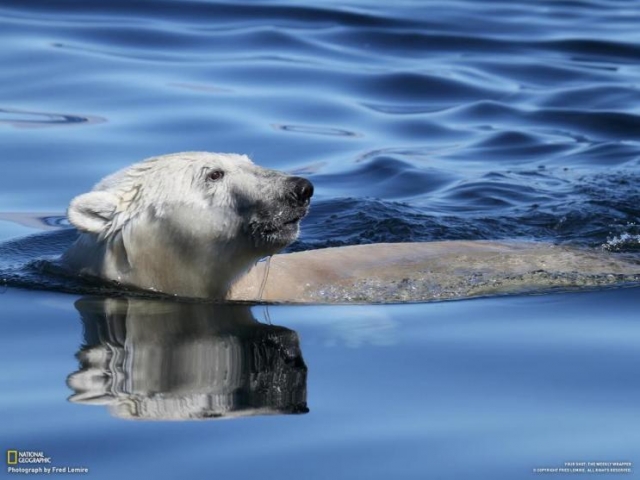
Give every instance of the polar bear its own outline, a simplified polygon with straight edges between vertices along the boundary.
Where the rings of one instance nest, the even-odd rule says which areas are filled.
[[[308,180],[256,166],[247,156],[201,152],[187,152],[150,158],[119,171],[103,179],[89,192],[73,199],[67,213],[69,221],[81,232],[80,238],[63,254],[62,264],[78,274],[106,279],[122,285],[187,297],[224,299],[233,283],[244,274],[260,259],[274,254],[297,238],[300,220],[306,215],[313,192],[313,185]]]
[[[68,210],[68,219],[81,232],[81,236],[62,257],[63,265],[74,272],[109,280],[122,285],[179,296],[223,300],[311,303],[351,303],[425,301],[491,295],[640,282],[640,263],[637,259],[600,252],[535,242],[459,241],[345,246],[271,256],[295,240],[299,232],[299,222],[307,213],[314,188],[308,180],[259,167],[243,155],[187,152],[148,159],[105,178],[90,192],[73,199]],[[256,263],[266,256],[270,261]]]

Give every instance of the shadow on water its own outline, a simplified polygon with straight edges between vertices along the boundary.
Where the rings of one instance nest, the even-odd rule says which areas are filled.
[[[306,397],[307,368],[302,356],[297,333],[287,328],[258,322],[247,306],[218,305],[142,299],[121,299],[94,297],[83,297],[75,303],[84,327],[84,343],[77,354],[79,369],[68,376],[67,383],[74,392],[68,399],[76,404],[105,405],[114,416],[127,419],[174,420],[225,418],[271,414],[299,414],[308,412]]]

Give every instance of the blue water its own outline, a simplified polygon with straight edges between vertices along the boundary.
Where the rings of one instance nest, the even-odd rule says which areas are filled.
[[[149,313],[154,306],[147,304],[134,315],[96,318],[87,313],[88,298],[75,309],[68,295],[48,293],[8,292],[2,319],[1,381],[0,437],[3,448],[43,450],[57,464],[90,468],[90,478],[344,478],[449,478],[516,479],[533,477],[533,468],[558,468],[570,461],[638,461],[640,387],[637,380],[640,334],[637,312],[639,289],[595,293],[465,301],[422,305],[327,307],[268,307],[273,326],[225,327],[218,337],[213,333],[220,323],[236,313],[211,310],[208,317],[188,314],[172,317]],[[66,398],[82,393],[105,404],[118,396],[126,406],[157,397],[183,398],[182,411],[202,393],[215,391],[226,376],[215,362],[206,362],[216,340],[238,341],[255,363],[238,368],[246,375],[232,397],[239,410],[270,406],[283,414],[236,419],[181,422],[125,420],[108,412],[109,406],[71,403]],[[70,389],[64,379],[102,364],[101,375],[93,371],[93,381],[71,383],[95,387]],[[112,352],[88,362],[82,353],[100,346]],[[265,310],[254,307],[251,315],[266,324]],[[622,478],[618,475],[600,475],[596,478]],[[215,413],[215,407],[194,410]],[[262,385],[261,374],[271,381]],[[111,399],[96,397],[102,391]],[[217,383],[201,380],[217,377]],[[189,364],[193,374],[184,373]]]
[[[385,241],[422,241],[460,239],[529,239],[633,253],[640,251],[640,171],[640,1],[625,0],[320,2],[280,1],[227,2],[199,1],[6,1],[0,2],[0,236],[3,264],[20,255],[16,245],[55,255],[73,240],[62,216],[70,199],[118,168],[150,156],[190,149],[248,153],[256,163],[306,176],[314,182],[317,193],[294,250]],[[567,461],[638,461],[638,352],[638,289],[408,306],[269,308],[271,322],[300,336],[266,328],[266,340],[231,329],[222,336],[263,361],[245,372],[232,403],[239,413],[267,405],[283,415],[197,422],[125,421],[106,408],[68,402],[67,377],[87,366],[73,356],[81,349],[103,345],[121,360],[141,351],[129,326],[115,339],[86,337],[105,323],[73,306],[79,296],[8,287],[1,296],[0,448],[43,450],[57,463],[89,467],[94,478],[233,478],[291,476],[306,478],[529,478],[533,468],[561,466]],[[166,340],[162,352],[181,351],[195,363],[167,377],[172,361],[160,368],[154,389],[138,394],[137,401],[171,392],[211,399],[205,350],[182,350]],[[119,398],[134,395],[136,382],[153,381],[153,361],[141,353],[142,373],[116,361],[122,384],[111,385],[109,393]],[[163,322],[179,319],[205,329],[205,347],[221,336],[210,331],[220,313],[203,311],[190,321],[190,308],[172,305]],[[186,332],[187,345],[198,345],[202,330]],[[136,317],[120,304],[119,322]],[[268,325],[262,306],[249,314]],[[37,287],[40,279],[27,277],[21,285]]]

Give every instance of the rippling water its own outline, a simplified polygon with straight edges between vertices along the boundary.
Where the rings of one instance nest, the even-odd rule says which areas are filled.
[[[318,195],[294,250],[371,242],[525,238],[636,253],[640,248],[640,118],[638,0],[595,0],[334,2],[306,3],[292,0],[241,2],[187,1],[6,1],[0,2],[0,169],[0,239],[17,241],[30,233],[67,226],[62,216],[70,199],[113,170],[153,155],[186,150],[230,151],[249,154],[259,164],[309,176]],[[327,350],[307,361],[315,387],[310,389],[310,413],[281,420],[188,429],[115,424],[103,412],[61,402],[74,348],[56,349],[57,344],[75,345],[75,327],[58,330],[42,319],[60,320],[53,303],[78,316],[66,297],[8,292],[3,298],[13,317],[3,316],[5,362],[18,367],[1,375],[3,410],[17,417],[1,435],[3,446],[83,452],[63,459],[91,462],[101,479],[112,473],[95,452],[104,452],[139,477],[149,467],[156,477],[174,478],[143,460],[173,447],[172,435],[190,445],[175,454],[196,473],[212,450],[241,461],[239,450],[244,445],[258,464],[288,466],[306,478],[327,478],[312,458],[334,461],[333,472],[359,471],[369,478],[394,477],[403,464],[403,478],[427,478],[419,459],[427,454],[438,477],[523,478],[539,463],[629,455],[628,445],[638,442],[632,407],[639,393],[628,366],[637,359],[632,346],[618,351],[616,341],[632,342],[638,329],[630,314],[615,325],[619,337],[574,344],[598,351],[581,360],[566,336],[567,356],[558,348],[553,353],[568,362],[565,383],[544,358],[545,347],[531,344],[521,372],[500,370],[514,358],[497,326],[474,351],[486,359],[480,378],[463,371],[469,357],[439,336],[433,356],[419,348],[364,358],[347,349]],[[46,255],[58,253],[73,239],[73,231],[57,231],[26,241]],[[439,306],[425,306],[391,315],[408,333],[421,330],[410,320],[432,315]],[[554,326],[529,318],[539,339],[583,328],[570,322]],[[536,398],[536,390],[511,390],[503,380],[520,378],[530,374],[547,393]],[[410,358],[416,365],[406,382],[386,382],[399,371],[386,366]],[[575,437],[569,432],[587,418],[602,435]],[[336,387],[324,362],[339,372],[347,364],[353,375]],[[609,331],[608,310],[591,319],[594,331]],[[496,456],[495,464],[467,452],[480,445]],[[590,371],[604,378],[608,394],[589,386]],[[364,332],[377,329],[388,342],[386,327],[362,319]],[[465,421],[444,423],[446,403]],[[626,291],[629,312],[637,308],[637,290]],[[459,340],[466,326],[456,323],[446,338]],[[306,341],[313,346],[326,340],[311,328]],[[306,310],[283,310],[278,325]],[[18,255],[11,243],[3,245],[4,261]],[[565,312],[578,318],[588,314],[572,303]],[[353,311],[337,309],[335,315],[348,325]],[[600,359],[615,358],[609,370],[596,368]],[[533,299],[526,307],[553,315]],[[346,426],[327,430],[324,417]],[[186,441],[191,433],[207,437],[202,443]],[[501,316],[499,306],[477,322]],[[39,444],[32,433],[41,425],[46,425]],[[463,452],[463,467],[453,468],[457,453]],[[366,372],[370,381],[358,384],[359,372]],[[378,404],[375,385],[386,389]],[[335,403],[333,395],[348,399],[346,404]],[[468,314],[478,303],[463,303]],[[545,442],[561,452],[552,456]],[[398,419],[404,409],[411,421]],[[44,377],[55,372],[55,384]],[[554,436],[551,415],[558,421]]]
[[[241,151],[263,165],[308,174],[318,186],[318,199],[297,249],[386,240],[392,241],[526,237],[599,246],[617,238],[616,249],[637,248],[640,101],[636,2],[601,1],[461,2],[398,2],[389,8],[373,2],[326,3],[313,7],[295,3],[139,2],[58,2],[2,3],[0,19],[5,46],[0,53],[4,69],[0,115],[5,174],[1,179],[3,211],[64,211],[70,198],[115,169],[148,156],[182,150]]]

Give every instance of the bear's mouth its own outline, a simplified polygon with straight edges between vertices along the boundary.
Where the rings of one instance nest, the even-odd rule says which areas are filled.
[[[251,225],[251,233],[258,246],[271,245],[278,248],[282,248],[293,242],[298,237],[300,221],[307,215],[308,207],[301,207],[286,212],[282,212],[277,215],[260,215],[258,219],[254,220]]]
[[[283,226],[291,225],[299,223],[306,214],[306,211],[304,214],[297,216],[289,220],[283,222]]]
[[[297,228],[300,222],[306,215],[306,208],[304,212],[298,212],[292,216],[286,219],[274,219],[271,221],[267,221],[264,226],[264,233],[273,234],[288,228],[294,227]]]

